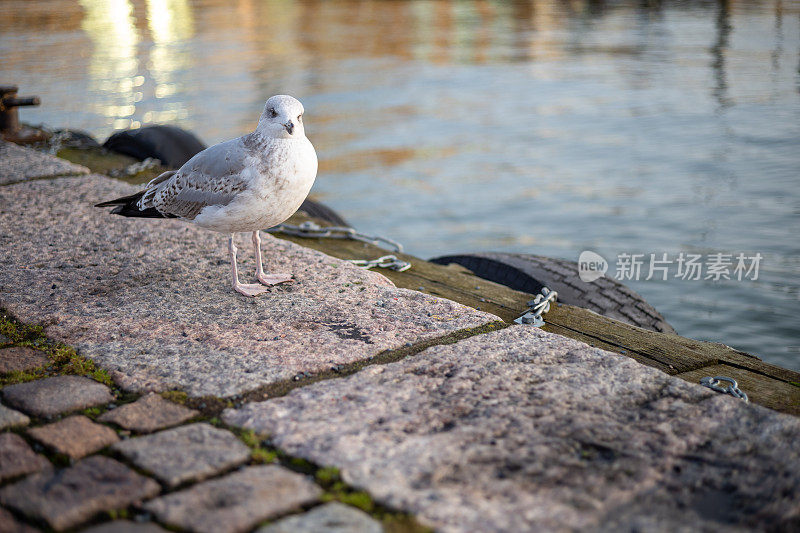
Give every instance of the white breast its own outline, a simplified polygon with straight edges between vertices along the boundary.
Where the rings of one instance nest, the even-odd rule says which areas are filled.
[[[265,158],[261,152],[258,157],[249,158],[240,177],[248,183],[247,189],[238,194],[232,202],[225,206],[208,206],[192,222],[210,230],[230,233],[235,232],[246,232],[269,228],[286,220],[298,209],[307,196],[315,180],[318,164],[315,150],[307,138],[303,137],[298,139],[271,139],[265,142],[263,149],[269,154]]]

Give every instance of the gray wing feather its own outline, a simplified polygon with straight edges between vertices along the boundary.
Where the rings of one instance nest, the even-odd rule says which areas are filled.
[[[215,145],[197,154],[183,165],[174,175],[158,184],[152,202],[158,211],[193,220],[207,206],[227,206],[238,194],[246,189],[248,184],[241,175],[245,167],[245,158],[248,151],[243,145],[241,137]]]
[[[220,177],[239,174],[245,167],[245,155],[248,151],[243,145],[243,138],[239,137],[210,147],[198,153],[183,165],[178,172],[182,174],[209,177]]]

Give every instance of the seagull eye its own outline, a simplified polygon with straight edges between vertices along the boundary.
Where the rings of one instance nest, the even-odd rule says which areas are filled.
[[[278,115],[277,114],[274,108],[270,108],[269,111],[269,116],[270,118],[274,118]]]
[[[299,122],[302,122],[302,114],[299,114],[297,118]]]

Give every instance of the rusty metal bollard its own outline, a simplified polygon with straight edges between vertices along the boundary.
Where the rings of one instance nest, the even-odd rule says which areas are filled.
[[[19,122],[18,107],[27,106],[35,106],[40,105],[40,99],[37,97],[17,97],[18,87],[14,86],[0,86],[0,134],[3,140],[21,144],[37,142],[47,139],[50,135],[44,131],[25,126],[21,126]]]

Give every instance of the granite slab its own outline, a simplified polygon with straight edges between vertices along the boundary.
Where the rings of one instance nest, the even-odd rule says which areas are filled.
[[[393,286],[386,277],[304,247],[263,234],[263,255],[267,270],[293,273],[297,282],[277,286],[258,298],[247,298],[231,290],[226,237],[173,219],[132,219],[112,215],[92,204],[133,192],[137,188],[105,177],[93,175],[79,178],[27,182],[0,188],[0,266],[5,274],[0,281],[0,305],[24,322],[44,325],[45,334],[73,346],[110,372],[122,389],[139,392],[178,388],[194,396],[230,396],[289,379],[302,372],[315,372],[370,358],[379,352],[496,321],[497,317],[453,302]],[[251,282],[254,266],[249,237],[239,242],[241,280]]]
[[[449,345],[433,347],[396,363],[370,367],[349,377],[315,383],[279,398],[224,411],[224,421],[269,435],[275,446],[316,463],[339,467],[344,481],[368,491],[378,501],[414,514],[422,523],[446,532],[557,530],[662,531],[718,529],[778,529],[796,526],[800,509],[800,420],[675,378],[627,358],[527,326],[514,326]]]
[[[90,170],[84,167],[36,150],[0,140],[0,186],[22,181],[59,176],[88,174]]]

